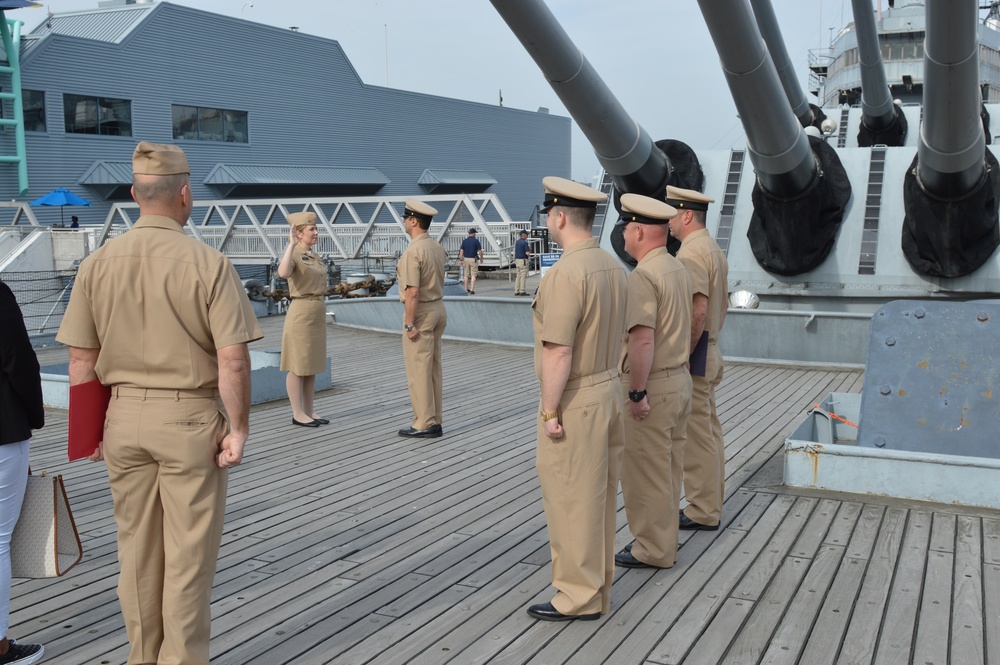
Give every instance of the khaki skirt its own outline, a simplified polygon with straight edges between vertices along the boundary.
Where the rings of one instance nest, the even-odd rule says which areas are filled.
[[[325,320],[326,310],[324,300],[294,299],[289,306],[286,316],[282,336],[281,356],[280,367],[281,371],[289,371],[299,376],[307,376],[319,374],[326,370],[326,329]]]

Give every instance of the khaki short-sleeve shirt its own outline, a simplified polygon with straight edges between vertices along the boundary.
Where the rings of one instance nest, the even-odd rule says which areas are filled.
[[[625,319],[627,332],[636,326],[645,326],[654,329],[653,359],[650,373],[679,367],[689,361],[690,351],[692,304],[691,280],[683,263],[671,256],[664,247],[653,250],[647,253],[628,277],[628,300]],[[622,348],[622,373],[630,373],[627,336]]]
[[[596,239],[590,239],[581,242],[568,249],[543,277],[532,305],[536,372],[540,380],[541,350],[543,342],[573,347],[570,380],[617,368],[624,331],[624,321],[627,292],[627,276],[620,264],[608,253],[600,248]]]
[[[324,296],[327,288],[327,270],[324,261],[312,252],[303,250],[300,246],[295,245],[292,252],[292,274],[288,277],[289,293],[293,299],[308,296]]]
[[[439,300],[443,297],[444,274],[447,256],[443,247],[425,232],[414,238],[401,256],[397,266],[397,282],[400,301],[405,301],[406,286],[418,286],[418,302],[427,302]]]
[[[705,328],[709,333],[709,342],[716,342],[728,304],[728,265],[725,255],[706,229],[699,229],[686,237],[677,253],[677,258],[683,262],[691,276],[693,289],[692,293],[700,293],[708,297],[708,307]]]
[[[130,231],[104,245],[81,263],[56,341],[75,347],[100,349],[95,371],[102,384],[159,389],[193,389],[218,387],[217,349],[259,339],[263,336],[244,289],[232,264],[225,256],[201,242],[188,237],[177,222],[164,216],[142,216]]]

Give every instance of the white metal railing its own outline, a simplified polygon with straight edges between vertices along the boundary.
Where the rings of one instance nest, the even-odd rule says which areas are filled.
[[[42,226],[34,215],[29,203],[25,202],[10,201],[8,202],[0,202],[0,224],[9,225],[18,225],[22,219],[26,219],[32,226],[37,227]]]
[[[287,242],[288,232],[284,217],[291,212],[310,211],[317,213],[320,236],[316,251],[338,262],[395,259],[405,250],[409,242],[401,217],[405,196],[389,197],[342,197],[265,200],[256,199],[197,201],[185,228],[190,235],[223,252],[237,263],[269,263],[279,260]],[[450,257],[457,257],[459,246],[470,228],[476,228],[484,250],[484,267],[500,267],[506,264],[511,248],[521,230],[530,228],[530,221],[513,221],[494,194],[421,195],[419,199],[438,209],[439,213],[429,233],[444,246]],[[130,228],[138,217],[138,205],[134,203],[114,203],[96,239],[97,246]],[[486,215],[499,220],[486,222]]]

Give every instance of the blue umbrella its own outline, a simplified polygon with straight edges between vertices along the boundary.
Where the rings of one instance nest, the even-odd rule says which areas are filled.
[[[75,206],[90,206],[92,203],[76,195],[64,188],[58,188],[31,202],[32,206],[59,206],[61,215],[61,223],[64,223],[63,208],[68,205]]]
[[[0,10],[35,7],[41,7],[41,4],[27,0],[0,0]]]

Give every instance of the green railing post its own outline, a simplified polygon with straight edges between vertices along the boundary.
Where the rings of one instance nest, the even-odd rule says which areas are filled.
[[[19,53],[20,31],[23,22],[19,20],[7,19],[4,12],[0,9],[0,33],[10,70],[13,113],[13,125],[15,133],[15,157],[2,160],[17,163],[18,173],[19,195],[24,196],[28,190],[28,179],[24,127],[24,121],[19,62]]]

